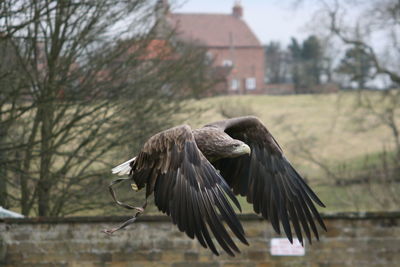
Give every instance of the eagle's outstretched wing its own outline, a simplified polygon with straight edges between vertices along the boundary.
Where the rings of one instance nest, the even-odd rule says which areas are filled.
[[[292,234],[290,220],[300,242],[303,243],[303,232],[311,243],[311,229],[318,240],[318,231],[313,218],[326,230],[325,226],[312,201],[323,207],[325,206],[285,157],[278,143],[258,118],[251,116],[220,121],[206,126],[216,127],[224,131],[233,138],[243,141],[251,147],[251,156],[246,155],[236,158],[222,159],[212,164],[220,170],[222,175],[233,189],[234,193],[247,197],[247,201],[253,204],[254,211],[270,221],[276,232],[280,233],[280,221],[288,238],[292,242]]]
[[[210,231],[223,249],[229,254],[233,256],[235,251],[240,252],[230,236],[219,216],[225,221],[232,231],[243,243],[248,244],[245,238],[243,228],[227,198],[228,196],[240,209],[240,205],[228,185],[208,160],[203,155],[197,146],[190,127],[185,125],[169,129],[153,136],[144,144],[143,148],[133,163],[131,174],[139,189],[146,185],[146,197],[154,191],[156,206],[163,212],[170,216],[179,229],[192,238],[196,237],[203,247],[208,247],[218,256],[218,252],[211,238]]]

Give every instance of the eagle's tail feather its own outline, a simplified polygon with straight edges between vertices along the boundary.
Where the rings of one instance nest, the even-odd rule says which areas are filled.
[[[131,162],[132,162],[137,158],[135,157],[113,168],[112,169],[112,173],[120,176],[127,175],[129,174],[131,170],[131,165],[130,167]]]

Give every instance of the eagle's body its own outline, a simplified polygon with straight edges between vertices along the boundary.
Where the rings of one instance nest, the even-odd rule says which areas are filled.
[[[263,124],[254,116],[230,119],[209,124],[201,128],[193,130],[187,125],[178,126],[159,133],[150,138],[136,157],[114,168],[112,172],[121,175],[129,175],[139,190],[146,186],[146,198],[154,193],[156,207],[163,212],[170,216],[179,229],[192,238],[196,237],[203,247],[208,247],[218,256],[218,252],[211,238],[212,234],[222,248],[230,255],[234,255],[233,251],[240,252],[226,230],[222,220],[226,223],[239,240],[248,245],[243,228],[228,200],[229,198],[240,210],[240,206],[235,195],[246,196],[248,202],[253,204],[254,211],[270,221],[275,230],[279,233],[281,223],[289,240],[292,241],[291,222],[299,241],[303,244],[303,233],[311,242],[311,231],[318,238],[318,233],[314,219],[326,230],[323,222],[312,201],[322,206],[323,204],[285,157],[279,145]]]

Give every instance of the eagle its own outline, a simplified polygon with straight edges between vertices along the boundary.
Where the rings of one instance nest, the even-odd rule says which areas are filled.
[[[326,227],[314,204],[326,207],[284,155],[282,149],[274,137],[256,116],[245,116],[215,122],[198,129],[193,129],[187,125],[180,125],[155,134],[146,141],[138,155],[112,169],[113,174],[130,176],[126,178],[120,178],[111,183],[110,188],[111,195],[118,204],[126,208],[137,210],[135,216],[118,227],[104,231],[110,234],[134,222],[137,216],[143,212],[147,204],[147,198],[154,193],[154,201],[159,210],[169,216],[181,232],[185,232],[192,239],[196,238],[204,248],[209,248],[215,255],[219,255],[215,240],[226,253],[232,256],[241,252],[229,233],[227,227],[244,244],[249,245],[243,228],[234,210],[233,205],[241,212],[241,208],[236,196],[244,196],[248,202],[252,204],[255,213],[270,221],[274,230],[280,235],[281,225],[289,241],[293,242],[292,227],[299,241],[302,245],[306,236],[311,244],[313,234],[318,241],[319,237],[317,223],[326,231]],[[145,187],[146,203],[141,207],[135,207],[117,200],[112,186],[124,180],[130,180],[134,189],[139,190]]]

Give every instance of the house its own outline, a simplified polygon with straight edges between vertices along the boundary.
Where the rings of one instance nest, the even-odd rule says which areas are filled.
[[[226,74],[224,83],[218,85],[216,89],[218,93],[227,94],[257,94],[264,92],[264,51],[259,40],[243,19],[243,8],[238,1],[234,4],[231,14],[191,13],[169,13],[168,2],[164,0],[160,2],[166,10],[165,14],[168,24],[176,30],[178,38],[188,42],[194,43],[198,46],[206,48],[208,57],[213,61],[214,68],[221,73]]]

